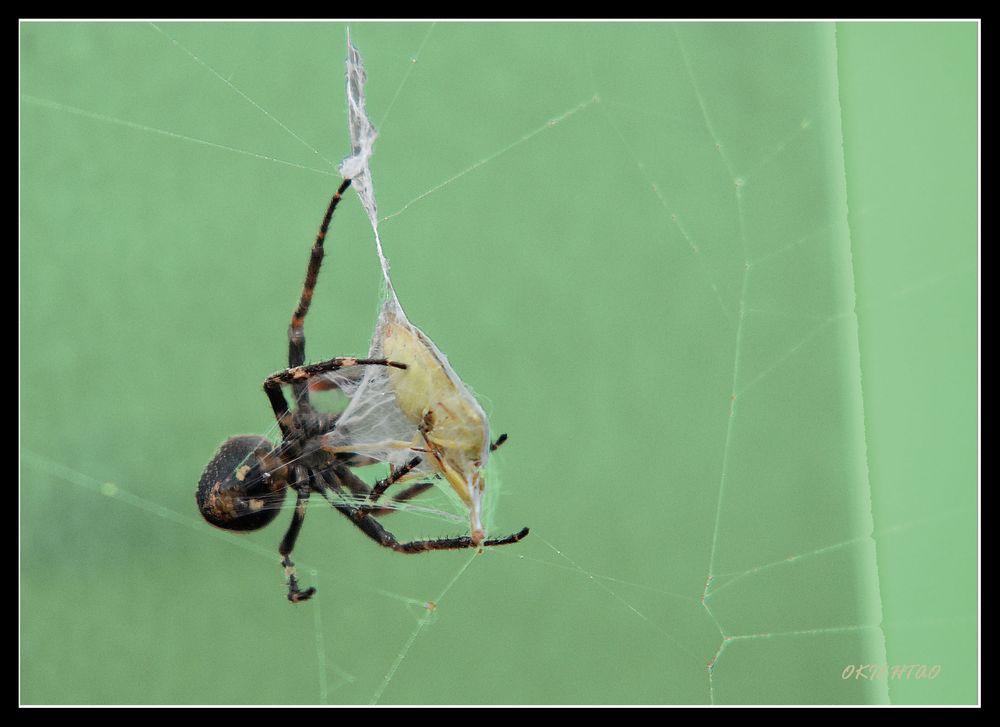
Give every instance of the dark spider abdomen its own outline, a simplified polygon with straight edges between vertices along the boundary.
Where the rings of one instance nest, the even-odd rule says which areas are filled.
[[[211,524],[224,529],[241,531],[256,530],[270,523],[278,515],[285,493],[283,488],[276,488],[272,477],[262,466],[261,461],[272,449],[271,443],[263,437],[251,435],[233,437],[224,442],[201,475],[196,494],[198,508],[205,519]]]

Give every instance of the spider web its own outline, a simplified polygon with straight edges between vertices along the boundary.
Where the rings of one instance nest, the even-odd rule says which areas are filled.
[[[303,608],[286,604],[276,549],[285,522],[240,538],[203,525],[192,504],[196,477],[223,437],[253,431],[275,435],[259,383],[286,360],[284,336],[319,215],[340,178],[335,166],[346,150],[342,79],[344,28],[331,24],[41,24],[22,27],[23,282],[36,304],[23,312],[25,357],[40,368],[23,382],[24,411],[45,413],[22,432],[22,699],[27,702],[194,703],[681,703],[886,701],[887,683],[841,680],[846,664],[886,663],[868,484],[832,33],[828,26],[360,25],[351,31],[368,64],[370,110],[380,132],[375,167],[385,240],[400,296],[481,396],[495,431],[510,431],[511,441],[493,458],[494,532],[533,529],[524,543],[483,553],[436,553],[408,559],[376,548],[322,503],[313,503],[295,554],[303,582],[320,590]],[[376,314],[380,276],[364,214],[353,197],[337,211],[306,335],[310,360],[365,352]],[[442,537],[462,529],[438,496],[384,521],[402,537]]]

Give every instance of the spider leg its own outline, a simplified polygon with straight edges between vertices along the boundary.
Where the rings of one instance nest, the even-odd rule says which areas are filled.
[[[325,472],[323,477],[334,490],[340,489],[337,482],[349,489],[354,496],[365,501],[359,508],[376,517],[382,516],[396,512],[397,508],[387,505],[380,507],[373,507],[372,503],[379,498],[372,496],[376,488],[381,487],[382,491],[412,469],[409,462],[406,466],[397,469],[390,477],[376,483],[374,487],[370,489],[367,484],[346,467],[338,467],[336,477],[327,477]],[[434,487],[432,482],[420,482],[407,487],[402,492],[391,498],[391,503],[402,503],[414,498]],[[412,466],[416,466],[415,461]]]
[[[405,369],[407,365],[382,359],[360,359],[352,357],[337,357],[315,364],[294,366],[273,374],[265,379],[263,387],[284,436],[288,437],[290,433],[290,413],[288,403],[280,388],[284,384],[293,385],[293,390],[297,392],[296,386],[300,384],[307,389],[309,380],[316,376],[343,368],[362,365],[379,365]]]
[[[337,357],[314,364],[302,365],[288,368],[270,375],[264,382],[265,391],[284,384],[294,385],[300,383],[307,384],[310,379],[316,376],[343,368],[364,365],[375,365],[406,369],[408,365],[384,359],[366,359],[350,357]]]
[[[342,485],[348,489],[357,499],[362,500],[366,499],[370,493],[370,488],[364,481],[355,475],[349,469],[337,467],[339,476],[335,476],[330,470],[324,469],[320,474],[324,481],[333,489],[339,492],[343,492]]]
[[[393,469],[389,477],[379,481],[373,486],[368,497],[368,504],[373,504],[378,500],[388,487],[397,482],[411,472],[421,461],[421,457],[414,457],[404,465]]]
[[[289,349],[289,368],[301,366],[305,361],[304,320],[309,310],[324,255],[324,242],[333,214],[345,191],[351,183],[351,179],[345,179],[333,196],[322,221],[312,248],[303,287],[298,305],[293,313],[288,331]],[[307,381],[293,383],[293,389],[296,401],[309,402]]]
[[[367,536],[382,546],[401,553],[411,554],[425,552],[431,550],[454,550],[512,544],[518,542],[528,535],[530,529],[524,528],[516,533],[504,537],[484,540],[477,546],[469,536],[401,542],[364,509],[326,497],[332,506],[344,515]]]
[[[434,483],[430,482],[420,482],[406,488],[401,492],[391,498],[391,503],[404,503],[415,498],[434,487]],[[379,508],[370,509],[370,513],[376,517],[384,516],[398,511],[398,509],[387,505]]]
[[[264,384],[264,389],[272,408],[276,420],[282,432],[283,439],[287,439],[290,435],[290,414],[288,404],[279,384],[270,385],[266,380]]]
[[[307,502],[310,495],[310,489],[306,487],[296,486],[297,499],[292,520],[279,546],[279,553],[282,557],[281,563],[284,568],[288,587],[287,599],[294,604],[307,600],[315,594],[316,590],[313,586],[303,590],[299,587],[294,564],[290,556],[300,532],[304,520]]]

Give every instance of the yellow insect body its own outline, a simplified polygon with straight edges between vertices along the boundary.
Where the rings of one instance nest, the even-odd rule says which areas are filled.
[[[488,420],[475,398],[453,373],[447,363],[424,335],[404,319],[388,314],[383,320],[382,353],[387,360],[406,364],[406,369],[388,368],[388,376],[400,410],[418,429],[412,448],[423,453],[425,463],[443,475],[470,511],[472,541],[478,545],[485,536],[481,520],[482,495],[484,484],[481,471],[489,455]]]

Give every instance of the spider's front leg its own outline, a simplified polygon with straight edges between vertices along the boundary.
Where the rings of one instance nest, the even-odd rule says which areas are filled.
[[[289,420],[290,414],[288,403],[281,390],[281,385],[306,386],[311,378],[343,368],[365,365],[375,365],[406,369],[406,364],[382,359],[368,359],[349,357],[336,357],[319,363],[291,367],[273,374],[265,379],[263,387],[272,407],[277,421],[285,437],[289,436],[291,429]]]
[[[324,242],[333,215],[344,193],[352,182],[345,178],[331,199],[319,229],[311,251],[305,279],[298,304],[292,316],[288,331],[289,349],[289,367],[301,366],[305,361],[305,346],[304,323],[311,304],[316,284],[325,253]],[[308,402],[309,398],[308,388],[304,383],[298,382],[292,385],[296,401]]]

